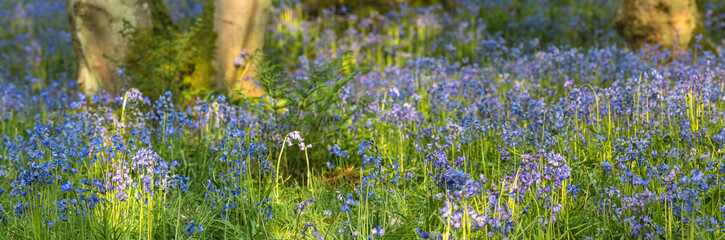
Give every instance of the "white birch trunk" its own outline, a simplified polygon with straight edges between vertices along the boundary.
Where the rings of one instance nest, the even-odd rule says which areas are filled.
[[[127,39],[119,32],[123,30],[125,20],[138,28],[151,27],[151,17],[149,7],[150,0],[66,0],[67,11],[71,28],[71,34],[74,46],[74,51],[78,60],[78,82],[82,91],[90,95],[95,94],[102,89],[113,96],[119,93],[121,87],[117,64],[111,60],[121,61],[126,53]]]
[[[249,79],[240,79],[238,78],[251,77],[255,73],[254,69],[249,70],[245,76],[237,76],[237,70],[234,62],[242,50],[246,50],[250,54],[263,47],[264,43],[264,35],[268,21],[271,4],[271,0],[214,0],[215,7],[214,24],[214,30],[218,34],[216,42],[216,53],[213,65],[216,72],[217,86],[219,90],[226,91],[234,96],[238,91],[248,97],[259,97],[265,93],[255,85],[253,78]]]

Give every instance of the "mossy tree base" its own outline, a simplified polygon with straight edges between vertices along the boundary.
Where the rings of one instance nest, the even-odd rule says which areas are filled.
[[[641,48],[647,44],[657,44],[665,48],[670,49],[685,50],[695,38],[698,33],[697,29],[702,29],[703,22],[695,0],[623,0],[621,7],[620,12],[614,22],[614,28],[628,43],[631,49],[637,49]]]

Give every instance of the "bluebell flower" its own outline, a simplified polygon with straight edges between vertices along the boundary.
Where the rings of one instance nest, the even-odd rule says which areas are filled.
[[[602,161],[600,164],[600,165],[605,172],[605,174],[609,174],[613,169],[613,166],[607,161]]]
[[[371,229],[372,236],[373,235],[383,236],[385,234],[385,230],[380,226],[378,225]]]
[[[186,230],[188,233],[188,237],[190,237],[196,232],[200,232],[204,231],[204,228],[202,226],[195,224],[195,223],[192,219],[189,224],[189,225],[186,226]]]
[[[62,193],[68,191],[72,191],[74,190],[72,184],[68,181],[66,181],[61,187],[61,191]]]
[[[328,148],[328,151],[330,155],[346,158],[349,158],[348,152],[347,150],[343,150],[336,144]]]

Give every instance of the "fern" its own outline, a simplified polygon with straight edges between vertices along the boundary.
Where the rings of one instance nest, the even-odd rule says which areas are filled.
[[[350,118],[360,110],[360,108],[347,108],[340,97],[343,88],[362,71],[358,67],[350,64],[343,64],[344,57],[325,64],[309,66],[311,70],[309,74],[292,79],[283,73],[283,69],[278,65],[273,65],[269,60],[261,61],[261,66],[257,76],[259,85],[267,94],[266,107],[260,115],[268,117],[275,122],[275,132],[266,134],[284,135],[291,131],[299,131],[303,133],[306,143],[312,144],[312,148],[308,150],[309,158],[312,169],[322,166],[328,158],[328,147],[335,144],[342,146],[353,146],[355,143],[342,141],[355,141],[348,134],[347,128],[351,125]],[[298,166],[304,158],[304,152],[291,149],[287,159],[293,160],[287,163],[287,169],[305,169]],[[300,177],[302,172],[295,172],[296,177]]]
[[[196,98],[208,95],[214,91],[214,84],[212,80],[214,72],[210,62],[214,59],[216,35],[213,28],[214,6],[212,0],[207,0],[200,16],[187,33],[182,33],[167,12],[162,0],[154,0],[151,5],[151,11],[153,27],[149,29],[137,29],[131,28],[126,35],[130,37],[129,42],[129,51],[125,57],[122,67],[130,80],[130,85],[139,89],[153,99],[170,90],[174,96],[182,96],[187,101],[192,101]]]

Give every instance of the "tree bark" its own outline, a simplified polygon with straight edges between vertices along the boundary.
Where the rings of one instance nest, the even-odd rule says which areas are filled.
[[[115,61],[121,62],[126,53],[128,39],[120,33],[124,28],[124,20],[129,22],[133,26],[137,28],[151,27],[151,17],[149,7],[150,0],[66,0],[67,13],[69,18],[72,39],[74,46],[74,51],[78,60],[78,82],[81,89],[87,94],[92,95],[102,90],[114,96],[119,93],[121,86],[120,76],[118,72],[118,65]]]
[[[703,22],[702,17],[698,11],[696,0],[622,0],[620,11],[614,22],[615,29],[628,43],[631,49],[636,49],[640,48],[647,44],[658,44],[662,47],[670,49],[685,50],[697,34],[704,33]]]
[[[269,16],[271,4],[271,0],[214,0],[215,7],[214,24],[214,29],[218,35],[216,42],[216,53],[213,65],[216,72],[217,88],[221,91],[227,91],[232,95],[240,93],[248,97],[258,97],[264,94],[263,90],[256,86],[253,79],[239,79],[250,77],[255,73],[254,69],[248,70],[246,76],[237,76],[237,68],[235,65],[235,60],[243,49],[250,54],[263,47],[264,43],[264,35]]]

